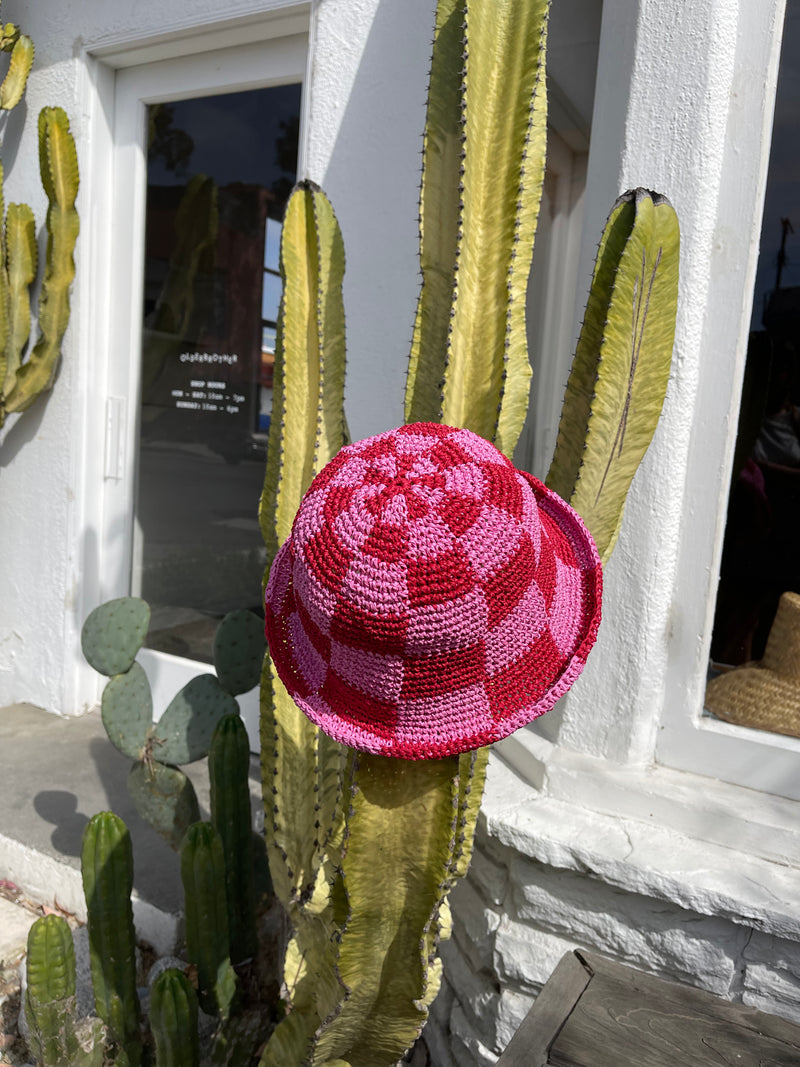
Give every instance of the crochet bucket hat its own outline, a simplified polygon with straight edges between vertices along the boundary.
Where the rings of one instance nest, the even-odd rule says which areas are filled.
[[[705,706],[717,717],[737,725],[800,737],[800,594],[787,592],[781,596],[775,618],[772,624],[762,660],[745,664],[715,678],[707,684]]]
[[[403,758],[438,758],[474,749],[499,740],[550,709],[576,679],[594,642],[600,618],[602,576],[596,547],[578,515],[559,497],[533,477],[517,469],[491,444],[469,431],[429,423],[408,425],[344,447],[315,478],[301,503],[290,534],[274,560],[266,592],[266,633],[276,670],[298,706],[331,737],[356,749]]]

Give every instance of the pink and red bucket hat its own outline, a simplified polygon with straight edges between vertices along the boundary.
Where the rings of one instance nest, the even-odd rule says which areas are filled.
[[[563,500],[528,473],[517,470],[494,446],[470,431],[427,423],[406,425],[344,447],[315,478],[302,501],[289,536],[275,558],[266,592],[266,633],[277,673],[300,708],[330,737],[360,750],[408,759],[443,757],[474,749],[503,738],[550,709],[575,681],[595,640],[600,618],[602,576],[597,550],[581,519]]]

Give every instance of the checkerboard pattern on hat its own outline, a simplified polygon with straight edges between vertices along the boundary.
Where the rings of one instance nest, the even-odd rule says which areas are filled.
[[[408,425],[347,446],[317,475],[302,501],[290,535],[274,560],[266,593],[266,632],[277,672],[299,707],[330,736],[359,750],[406,758],[437,758],[473,749],[500,739],[550,709],[581,672],[600,622],[602,576],[596,548],[580,518],[564,501],[530,475],[516,469],[493,445],[469,431],[427,423]]]

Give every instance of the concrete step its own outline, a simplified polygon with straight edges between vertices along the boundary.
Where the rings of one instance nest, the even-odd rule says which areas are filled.
[[[178,855],[138,816],[128,793],[126,782],[131,762],[110,745],[98,712],[74,718],[57,717],[30,705],[19,704],[0,709],[0,752],[3,758],[3,800],[0,809],[0,878],[12,881],[31,901],[61,908],[84,921],[85,909],[80,871],[80,853],[83,830],[93,813],[111,809],[125,821],[131,833],[134,859],[133,916],[139,938],[151,944],[159,955],[173,952],[179,939],[183,901]],[[208,817],[209,793],[206,760],[183,768],[194,783],[204,819]],[[258,759],[251,758],[251,791],[256,824],[261,811]]]

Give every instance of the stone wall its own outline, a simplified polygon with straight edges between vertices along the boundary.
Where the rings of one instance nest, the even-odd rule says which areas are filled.
[[[800,944],[724,918],[701,914],[664,900],[615,887],[579,870],[557,868],[528,858],[491,837],[482,824],[469,876],[453,893],[454,930],[452,939],[441,947],[446,974],[424,1035],[435,1067],[489,1067],[503,1051],[561,957],[573,948],[583,948],[663,978],[697,987],[800,1023]]]
[[[800,1022],[800,945],[721,918],[703,915],[633,892],[626,892],[580,872],[553,868],[527,859],[482,833],[469,877],[453,894],[454,935],[443,947],[445,979],[424,1035],[437,1067],[468,1067],[492,1064],[503,1050],[563,954],[577,947],[593,951],[661,977],[702,988],[718,995]]]

